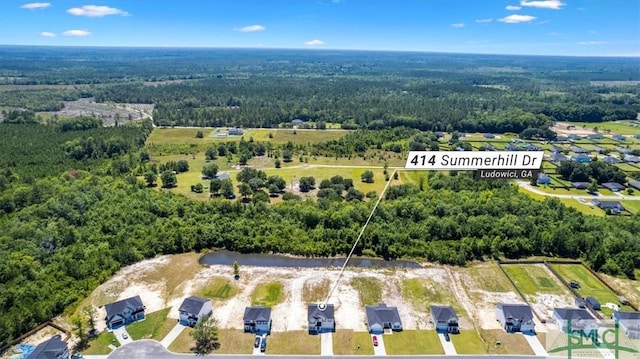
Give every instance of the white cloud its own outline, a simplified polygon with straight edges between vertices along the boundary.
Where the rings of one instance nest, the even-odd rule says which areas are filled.
[[[130,15],[129,13],[120,9],[107,6],[85,5],[85,6],[73,8],[68,9],[66,13],[77,16],[96,17],[101,17],[111,15],[117,15],[126,16]]]
[[[311,40],[303,43],[306,45],[311,46],[316,46],[325,44],[325,42],[321,40],[315,39]]]
[[[454,23],[450,25],[455,28],[460,28],[464,27],[464,23]]]
[[[507,5],[509,6],[506,6],[506,10],[512,11],[516,11],[521,9],[523,7],[511,5]]]
[[[477,23],[489,23],[493,21],[493,19],[492,18],[489,18],[485,19],[478,19],[474,21]]]
[[[515,15],[510,15],[500,19],[498,21],[505,23],[515,23],[530,22],[536,19],[536,17],[528,15],[521,15],[513,14]]]
[[[256,25],[244,26],[246,27],[238,28],[234,28],[234,31],[245,32],[253,32],[262,31],[266,29],[264,26],[257,24]]]
[[[50,32],[48,32],[44,31],[46,32],[41,32],[40,35],[42,37],[55,37],[56,35],[57,34]]]
[[[78,37],[87,36],[91,34],[89,31],[85,30],[70,30],[63,32],[64,37],[65,36],[73,36]]]
[[[565,4],[563,3],[559,0],[537,0],[531,1],[521,0],[520,5],[522,5],[520,6],[541,8],[558,10],[562,8]]]
[[[38,9],[42,9],[47,8],[51,6],[51,3],[41,3],[38,2],[34,3],[28,3],[21,6],[21,8],[26,9],[33,10]]]
[[[577,43],[580,45],[603,45],[607,43],[603,41],[602,41],[585,41]]]

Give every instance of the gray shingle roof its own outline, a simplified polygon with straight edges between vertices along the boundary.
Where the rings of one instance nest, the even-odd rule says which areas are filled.
[[[432,318],[437,321],[447,321],[451,319],[452,318],[458,319],[454,309],[450,306],[432,306],[431,309]]]
[[[397,307],[387,307],[386,304],[380,304],[377,306],[366,306],[365,309],[369,326],[370,327],[375,324],[381,324],[388,323],[395,324],[397,323],[401,325],[401,320],[398,312]]]
[[[571,308],[554,308],[554,315],[557,315],[560,319],[567,320],[595,320],[591,314],[587,310],[583,309]]]
[[[334,304],[326,304],[326,308],[322,311],[318,308],[318,304],[310,304],[308,307],[308,321],[311,322],[315,321],[319,319],[323,321],[328,319],[333,320],[335,319],[334,312]]]
[[[116,302],[110,303],[105,305],[106,315],[106,319],[107,321],[111,320],[114,316],[118,315],[124,311],[129,307],[134,308],[143,308],[144,306],[141,300],[140,296],[136,296],[128,298]]]
[[[269,321],[271,314],[271,307],[246,307],[243,318],[244,322],[263,321]]]
[[[520,319],[525,322],[533,319],[533,317],[531,309],[528,305],[524,304],[513,304],[499,303],[497,308],[501,308],[504,314],[505,318],[510,318],[508,317]]]
[[[66,342],[62,341],[60,336],[56,335],[48,340],[37,345],[33,352],[29,355],[29,359],[55,359],[61,353],[69,349]]]
[[[191,297],[185,298],[180,307],[179,310],[187,313],[197,315],[203,307],[205,303],[209,302],[209,299],[193,296]]]

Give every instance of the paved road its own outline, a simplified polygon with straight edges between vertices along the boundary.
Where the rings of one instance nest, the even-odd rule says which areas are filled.
[[[565,198],[575,199],[582,198],[586,200],[596,199],[603,200],[633,200],[640,201],[640,196],[631,196],[619,194],[613,196],[591,195],[585,193],[584,195],[557,194],[544,192],[538,189],[526,182],[521,181],[517,181],[518,185],[531,192],[541,195],[550,197]]]
[[[183,359],[187,357],[197,357],[193,354],[177,354],[168,352],[159,342],[152,340],[139,340],[119,348],[110,355],[108,359]],[[507,359],[540,359],[540,357],[523,355],[491,355],[492,358]],[[215,354],[203,356],[210,358],[230,359],[247,358],[251,358],[253,355],[233,355]],[[314,356],[276,355],[267,355],[265,357],[283,359],[308,359]],[[452,356],[438,355],[426,355],[424,356],[411,356],[412,359],[449,359],[453,358]],[[465,355],[458,358],[471,359],[485,359],[489,356],[475,355]],[[353,359],[355,356],[330,356],[330,358],[341,359]],[[373,356],[358,355],[357,359],[377,359],[377,357]],[[395,358],[401,358],[407,356],[395,356]]]
[[[161,344],[166,348],[168,348],[176,339],[182,332],[186,327],[179,323],[178,322],[167,335],[162,339]]]
[[[321,335],[320,333],[321,341],[321,355],[324,356],[332,356],[333,354],[333,333],[322,333]]]

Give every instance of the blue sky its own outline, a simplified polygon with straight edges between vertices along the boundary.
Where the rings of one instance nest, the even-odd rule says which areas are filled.
[[[0,44],[87,46],[261,47],[268,48],[308,48],[514,54],[623,56],[640,56],[640,0],[180,0],[104,0],[39,0],[35,2],[12,0],[0,0]]]

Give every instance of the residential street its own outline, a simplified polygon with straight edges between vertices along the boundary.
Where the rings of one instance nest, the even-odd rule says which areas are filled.
[[[565,198],[575,199],[582,198],[589,200],[589,201],[593,199],[618,201],[621,200],[633,200],[640,201],[640,196],[632,196],[620,194],[615,195],[611,196],[593,195],[586,194],[582,195],[560,194],[556,194],[544,192],[536,188],[529,183],[524,181],[517,181],[518,185],[531,192],[537,194],[550,197]]]

